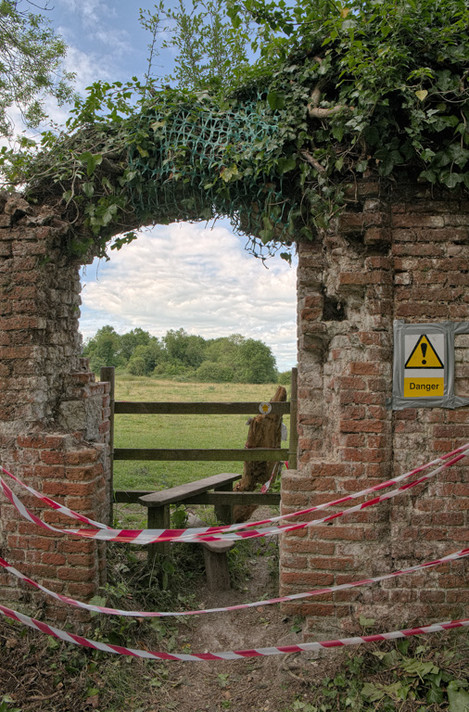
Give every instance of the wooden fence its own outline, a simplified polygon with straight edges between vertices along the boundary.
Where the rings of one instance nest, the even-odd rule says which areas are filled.
[[[112,469],[114,461],[233,461],[288,461],[290,469],[296,469],[298,437],[297,432],[297,369],[292,369],[291,392],[290,402],[270,402],[272,413],[281,415],[290,414],[290,428],[288,448],[208,448],[202,449],[186,448],[114,448],[115,417],[122,414],[171,415],[185,415],[238,414],[259,415],[259,402],[132,402],[115,400],[115,373],[113,367],[101,368],[100,380],[110,382],[111,386],[111,489],[114,493],[114,502],[127,503],[139,502],[141,497],[151,493],[147,490],[114,490]],[[271,497],[257,492],[205,492],[197,495],[197,503],[218,504],[217,496],[225,507],[228,499],[233,505],[241,500],[246,504],[270,503]],[[277,494],[276,501],[280,500]],[[195,504],[194,498],[190,501]]]

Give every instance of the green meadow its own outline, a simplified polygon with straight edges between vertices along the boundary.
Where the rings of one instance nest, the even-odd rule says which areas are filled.
[[[118,414],[115,418],[115,433],[114,446],[124,448],[243,448],[246,441],[248,430],[247,415],[141,415]],[[271,400],[278,384],[259,384],[205,383],[180,382],[116,374],[116,400],[132,401],[185,402],[198,401],[239,402],[244,401],[261,402]],[[114,489],[162,489],[191,481],[222,472],[242,472],[243,462],[213,462],[117,461],[114,465]],[[289,416],[284,416],[284,422],[289,428]]]

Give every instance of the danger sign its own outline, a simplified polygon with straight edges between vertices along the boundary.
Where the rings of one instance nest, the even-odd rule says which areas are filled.
[[[444,364],[427,335],[420,335],[414,348],[405,365],[406,369],[444,369]]]
[[[469,405],[469,398],[454,394],[455,372],[455,336],[469,333],[469,322],[414,323],[410,324],[395,320],[394,328],[393,389],[389,404],[394,409],[433,407],[455,408]]]
[[[405,334],[405,347],[406,359],[404,367],[404,398],[425,398],[433,396],[443,396],[445,383],[444,376],[444,334],[432,334],[430,338],[429,334]]]

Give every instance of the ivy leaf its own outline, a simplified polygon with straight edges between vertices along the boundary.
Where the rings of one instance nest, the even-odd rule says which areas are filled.
[[[223,181],[227,183],[234,179],[239,178],[241,174],[238,172],[238,167],[234,164],[229,167],[225,167],[222,171],[220,175]]]
[[[105,598],[101,596],[97,595],[93,597],[92,597],[89,602],[93,605],[104,607],[104,605],[105,607],[107,602]],[[99,613],[95,611],[91,611],[90,613],[91,617],[99,615]]]
[[[79,160],[85,164],[87,172],[88,177],[91,177],[95,171],[96,167],[102,163],[103,158],[102,154],[93,154],[88,151],[79,156]]]
[[[86,182],[82,184],[82,188],[83,192],[87,198],[91,198],[93,196],[94,192],[94,184],[91,182]]]
[[[364,615],[360,615],[359,620],[360,625],[364,628],[369,628],[373,627],[376,621],[372,618],[368,618]]]
[[[401,663],[401,667],[410,675],[414,675],[422,678],[426,675],[430,673],[438,673],[439,669],[431,662],[426,662],[415,659],[406,660]]]
[[[444,701],[444,695],[443,690],[439,687],[433,685],[426,695],[426,699],[428,703],[433,704],[442,704]]]
[[[293,156],[288,156],[290,157],[280,158],[277,163],[280,174],[283,174],[292,170],[296,167],[296,158]]]
[[[428,93],[428,91],[424,89],[420,89],[420,90],[415,91],[415,94],[420,101],[422,101],[427,97]]]
[[[377,686],[372,683],[365,683],[361,691],[362,696],[371,701],[371,702],[375,702],[381,700],[385,696],[385,692],[382,688]]]
[[[466,712],[469,707],[469,694],[466,690],[458,689],[458,684],[455,680],[449,683],[448,688],[449,708],[450,712]]]
[[[282,110],[285,105],[285,95],[272,90],[267,96],[267,100],[271,109],[276,110]]]
[[[122,237],[115,238],[114,242],[111,246],[110,250],[120,250],[124,245],[129,244],[137,238],[136,233],[132,231],[127,233]]]
[[[463,181],[462,175],[457,173],[451,172],[452,173],[443,174],[441,178],[442,182],[449,188],[453,188],[461,182]]]

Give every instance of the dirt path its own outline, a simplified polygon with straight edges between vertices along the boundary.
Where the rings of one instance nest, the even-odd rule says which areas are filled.
[[[43,712],[165,712],[223,712],[289,712],[295,700],[302,697],[312,679],[318,674],[319,664],[312,655],[290,655],[232,661],[198,662],[152,662],[106,655],[74,647],[20,627],[0,618],[0,711],[5,712],[12,710]],[[293,644],[302,640],[301,629],[297,621],[285,617],[277,604],[252,609],[184,618],[153,635],[148,623],[136,623],[134,628],[124,628],[123,636],[132,635],[127,645],[179,652],[210,652]],[[278,594],[277,562],[278,555],[275,545],[256,542],[237,568],[240,577],[229,591],[210,592],[202,578],[196,589],[196,607],[216,607],[273,597]],[[108,640],[113,627],[107,622],[100,639]],[[27,610],[20,601],[17,608],[37,616],[38,610]],[[150,634],[140,633],[140,627],[150,630]],[[6,694],[9,701],[2,706],[2,699]]]

